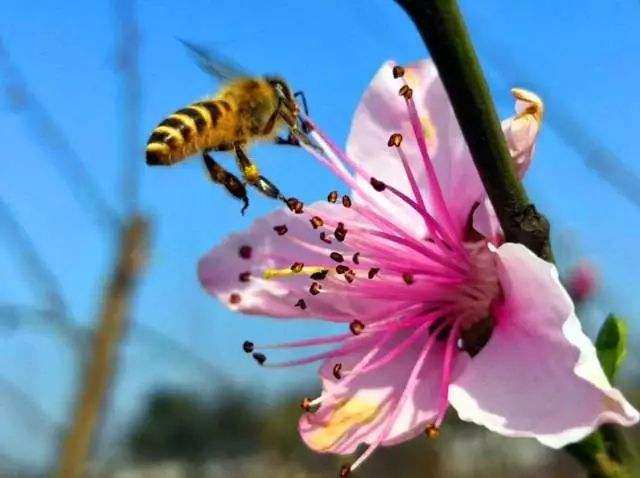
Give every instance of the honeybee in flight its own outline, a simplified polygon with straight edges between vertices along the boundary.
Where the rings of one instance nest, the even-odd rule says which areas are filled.
[[[250,76],[231,63],[219,59],[201,47],[182,41],[195,57],[201,68],[224,83],[215,96],[194,103],[171,114],[154,129],[148,140],[146,148],[146,164],[151,165],[172,165],[198,153],[202,153],[202,157],[211,180],[222,185],[235,197],[243,201],[242,214],[249,205],[245,184],[249,184],[268,197],[287,201],[274,184],[262,175],[246,153],[248,147],[255,141],[270,141],[278,144],[299,145],[299,141],[309,142],[306,136],[306,125],[299,117],[299,107],[295,99],[300,95],[306,113],[306,101],[302,92],[293,93],[286,81],[278,76]],[[214,151],[228,151],[234,153],[243,181],[223,168],[210,154]],[[286,138],[279,136],[279,132],[286,127],[289,131]]]

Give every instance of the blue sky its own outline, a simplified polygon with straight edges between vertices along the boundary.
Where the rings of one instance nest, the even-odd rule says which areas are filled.
[[[211,45],[257,73],[279,73],[308,95],[312,117],[339,141],[343,141],[360,94],[380,64],[390,57],[404,63],[427,55],[408,18],[390,1],[263,2],[259,1],[142,1],[137,5],[141,40],[142,111],[138,158],[122,159],[120,152],[121,117],[114,64],[115,22],[110,2],[69,2],[4,0],[0,36],[33,92],[53,115],[114,208],[122,208],[121,177],[122,167],[139,169],[141,181],[141,209],[153,219],[152,259],[135,301],[133,320],[159,330],[218,366],[225,378],[267,399],[302,382],[313,393],[313,367],[298,371],[263,371],[243,355],[239,345],[247,338],[270,340],[309,336],[328,329],[325,325],[291,321],[281,322],[234,316],[201,291],[194,272],[197,259],[229,232],[247,227],[252,220],[277,206],[253,195],[251,208],[244,218],[223,190],[208,183],[197,159],[172,169],[146,169],[142,155],[147,134],[166,114],[215,90],[215,83],[195,67],[176,37]],[[502,117],[511,114],[510,86],[537,86],[560,101],[546,104],[549,118],[561,107],[569,108],[582,126],[639,173],[637,133],[640,129],[640,68],[638,62],[640,5],[636,2],[554,1],[501,2],[460,1]],[[0,126],[5,144],[0,172],[0,196],[10,204],[52,270],[56,273],[76,321],[90,324],[98,308],[100,290],[114,251],[112,242],[78,204],[53,165],[57,159],[42,149],[29,125],[0,99]],[[612,307],[634,320],[640,313],[640,256],[635,252],[640,240],[640,211],[594,174],[551,128],[544,128],[526,185],[534,202],[551,218],[560,257],[569,260],[585,256],[601,267],[608,300],[602,308]],[[48,330],[25,328],[0,334],[0,376],[23,389],[58,425],[65,422],[73,395],[77,368],[74,355]],[[133,334],[127,341],[108,415],[107,430],[117,430],[138,410],[145,392],[162,385],[185,386],[214,394],[221,380]],[[314,200],[341,186],[327,171],[296,149],[261,146],[252,151],[267,177],[304,200]],[[38,465],[49,459],[56,446],[45,430],[33,441],[33,419],[16,410],[16,400],[0,399],[0,453]],[[0,303],[39,304],[40,300],[9,243],[0,236]],[[517,65],[517,71],[499,66],[500,62]]]

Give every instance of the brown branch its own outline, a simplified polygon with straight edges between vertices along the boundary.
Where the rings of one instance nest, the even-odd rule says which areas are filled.
[[[135,285],[146,257],[148,228],[144,218],[133,216],[122,231],[118,258],[112,274],[106,287],[104,300],[93,342],[93,354],[87,367],[74,414],[74,418],[61,451],[57,476],[61,478],[74,478],[82,476],[95,434],[96,425],[99,420],[104,401],[116,363],[118,346],[125,326]]]

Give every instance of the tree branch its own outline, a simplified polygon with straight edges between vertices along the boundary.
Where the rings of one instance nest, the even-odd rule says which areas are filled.
[[[119,256],[105,291],[105,297],[98,326],[93,339],[93,355],[85,372],[85,376],[74,415],[74,419],[62,449],[57,476],[61,478],[76,478],[83,475],[86,461],[90,450],[104,400],[116,362],[117,349],[128,316],[130,303],[134,288],[146,256],[147,246],[147,223],[140,217],[134,216],[123,230],[120,243]]]
[[[549,223],[543,215],[537,212],[535,206],[530,203],[525,190],[517,176],[482,70],[455,0],[397,0],[398,4],[406,11],[413,21],[427,46],[436,65],[451,102],[461,129],[487,193],[494,207],[507,241],[523,244],[542,258],[552,261],[552,256],[549,238]]]

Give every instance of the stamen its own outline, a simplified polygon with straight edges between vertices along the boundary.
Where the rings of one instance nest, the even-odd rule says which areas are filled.
[[[266,356],[264,354],[260,353],[253,353],[252,356],[259,365],[263,365],[264,364],[266,360]]]
[[[410,86],[406,84],[401,87],[399,91],[399,95],[404,97],[407,100],[412,98],[413,90],[409,87]]]
[[[314,280],[324,280],[326,277],[329,271],[328,269],[323,269],[323,270],[316,272],[310,275],[310,278]]]
[[[402,276],[404,282],[408,285],[410,285],[414,283],[414,279],[413,275],[408,273],[404,273]]]
[[[381,192],[385,190],[387,185],[383,182],[371,176],[370,183],[372,186],[376,191]]]
[[[343,333],[343,334],[300,340],[296,341],[272,344],[256,345],[250,342],[244,342],[251,344],[251,351],[258,350],[270,350],[285,349],[309,347],[342,342],[352,337],[351,334]]]
[[[240,294],[236,293],[232,293],[229,297],[229,302],[234,305],[239,303],[241,302],[241,298]]]
[[[297,273],[301,272],[303,270],[304,264],[300,262],[294,262],[294,264],[290,268],[292,272]]]
[[[405,70],[402,66],[398,65],[397,65],[392,68],[393,77],[396,79],[404,76]]]
[[[291,197],[286,200],[286,201],[288,208],[293,212],[297,214],[301,214],[303,211],[303,203],[296,198],[295,197]]]
[[[379,271],[381,269],[374,267],[370,269],[368,273],[368,277],[369,279],[373,279]]]
[[[303,300],[305,299],[299,299],[294,306],[294,307],[298,307],[303,310],[306,310],[307,306],[305,301]]]
[[[324,221],[319,216],[315,216],[311,218],[310,221],[311,224],[314,229],[318,229],[320,227],[324,224]]]
[[[336,363],[333,368],[332,373],[333,371],[333,376],[338,380],[340,380],[342,378],[341,374],[342,364],[340,363]]]
[[[329,256],[330,256],[330,258],[337,262],[341,262],[340,263],[344,261],[344,259],[343,255],[338,252],[331,252]]]
[[[299,272],[293,270],[293,265],[292,267],[279,269],[273,268],[268,268],[263,271],[263,278],[267,280],[278,278],[291,277],[299,273]],[[317,266],[303,266],[300,272],[310,275],[320,271],[325,270],[325,267]]]
[[[288,229],[286,225],[277,225],[273,227],[273,229],[277,234],[281,236],[287,233],[288,231]]]
[[[360,264],[359,260],[360,252],[357,252],[353,255],[352,260],[355,264]]]
[[[318,409],[318,404],[314,403],[315,402],[307,397],[306,397],[301,401],[300,406],[305,412],[310,413],[316,413]]]
[[[332,243],[331,239],[327,238],[326,236],[326,232],[324,231],[323,230],[320,234],[320,239],[324,242],[328,244],[330,244]]]
[[[252,255],[252,250],[251,246],[245,245],[244,245],[240,247],[238,251],[239,255],[242,259],[250,259]]]
[[[337,227],[334,232],[334,236],[339,242],[343,242],[345,238],[348,231],[347,230],[342,222],[339,222]]]
[[[240,273],[238,277],[240,282],[249,282],[251,274],[249,271],[244,272]]]
[[[434,424],[429,424],[426,429],[425,433],[428,438],[433,439],[437,438],[440,434],[440,428]]]
[[[440,396],[437,416],[434,425],[439,428],[444,420],[448,407],[448,400],[449,386],[451,382],[451,378],[454,362],[455,345],[459,336],[459,332],[462,320],[458,319],[454,324],[446,343],[444,357],[440,390]]]
[[[328,202],[332,203],[336,203],[338,196],[338,192],[334,190],[330,192],[327,198]]]
[[[358,320],[354,320],[349,324],[349,328],[352,334],[357,336],[358,335],[359,335],[364,331],[365,327],[364,323]]]
[[[350,208],[352,204],[350,197],[347,195],[343,195],[342,198],[342,205],[346,208]]]
[[[309,292],[313,295],[317,295],[319,294],[322,287],[318,282],[313,282],[310,287],[309,290]]]
[[[393,133],[390,137],[387,144],[389,147],[396,146],[394,147],[398,147],[401,145],[403,138],[401,134],[399,133]]]
[[[254,346],[253,342],[249,341],[245,341],[243,344],[243,351],[246,353],[252,353],[254,350]]]
[[[348,283],[352,283],[355,279],[356,275],[356,273],[354,270],[350,269],[350,270],[346,272],[344,276],[346,280]]]
[[[343,274],[349,271],[349,267],[344,265],[338,265],[337,267],[336,265],[336,270],[337,274]]]

